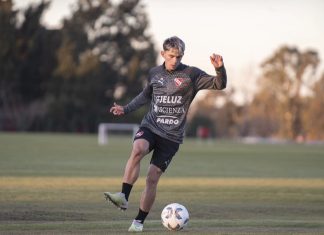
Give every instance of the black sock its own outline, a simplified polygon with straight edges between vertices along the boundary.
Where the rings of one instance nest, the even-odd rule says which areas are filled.
[[[128,201],[129,196],[132,188],[134,186],[132,185],[127,183],[123,183],[122,186],[122,193],[126,194],[125,195],[126,200]]]
[[[135,219],[136,220],[141,223],[142,223],[143,225],[144,221],[149,213],[150,212],[145,212],[140,209],[139,210],[138,214]]]

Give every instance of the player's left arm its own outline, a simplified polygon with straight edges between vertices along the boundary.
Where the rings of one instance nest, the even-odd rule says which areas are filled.
[[[223,59],[221,55],[218,55],[214,53],[210,56],[210,60],[212,64],[215,68],[216,70],[222,67],[223,65],[224,67]]]
[[[223,57],[220,55],[214,53],[210,56],[210,60],[216,71],[216,77],[214,81],[217,89],[221,90],[226,88],[227,80],[227,76],[223,60]]]
[[[209,89],[214,89],[221,90],[226,88],[227,82],[227,75],[222,56],[216,54],[212,54],[214,55],[210,56],[210,60],[215,69],[216,73],[216,77],[215,75],[210,75],[203,71],[197,68],[194,68],[194,73],[196,90]]]

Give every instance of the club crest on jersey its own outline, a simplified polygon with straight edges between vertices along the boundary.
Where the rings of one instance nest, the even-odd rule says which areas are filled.
[[[175,78],[174,81],[176,86],[179,87],[181,86],[184,81],[184,78]]]
[[[136,133],[135,137],[139,137],[143,135],[144,133],[144,131],[140,131]]]

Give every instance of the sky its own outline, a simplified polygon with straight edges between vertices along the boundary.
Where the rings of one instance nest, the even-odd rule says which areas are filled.
[[[198,67],[210,74],[214,74],[214,70],[209,60],[209,56],[214,52],[223,56],[228,75],[228,88],[236,89],[236,101],[243,102],[250,99],[256,84],[257,79],[260,74],[260,64],[283,45],[296,46],[301,52],[310,49],[316,50],[319,54],[321,62],[318,72],[324,73],[324,0],[274,0],[268,1],[252,0],[141,0],[145,4],[150,23],[148,31],[155,42],[159,51],[164,39],[175,35],[183,39],[186,44],[186,50],[182,62],[186,64]],[[61,19],[70,15],[71,9],[76,0],[52,0],[52,4],[44,16],[43,21],[48,27],[60,27]],[[41,0],[13,0],[17,8],[25,7],[31,3]]]

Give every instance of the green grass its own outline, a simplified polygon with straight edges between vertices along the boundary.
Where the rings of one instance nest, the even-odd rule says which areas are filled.
[[[165,205],[172,202],[182,203],[188,208],[191,217],[189,227],[180,233],[189,234],[324,234],[324,145],[313,145],[281,144],[275,145],[248,145],[227,141],[201,142],[187,138],[160,183],[156,201],[145,225],[145,234],[170,234],[160,223],[160,212]],[[0,234],[128,234],[127,229],[138,209],[138,203],[150,157],[143,159],[140,180],[134,187],[130,200],[130,208],[124,213],[119,211],[104,201],[102,192],[109,190],[120,190],[121,176],[131,148],[131,139],[123,137],[113,138],[107,146],[98,146],[96,135],[55,134],[0,133]]]

